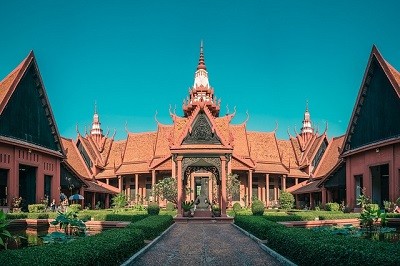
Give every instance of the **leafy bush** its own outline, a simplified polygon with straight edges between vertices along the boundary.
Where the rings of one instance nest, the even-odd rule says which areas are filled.
[[[235,216],[235,224],[246,230],[262,240],[267,239],[269,247],[299,265],[400,265],[400,256],[392,254],[400,254],[400,245],[396,245],[392,243],[371,241],[371,240],[335,235],[323,231],[317,232],[303,228],[288,228],[282,225],[266,220],[265,216],[261,217],[251,216]],[[323,256],[318,256],[318,254],[323,254]]]
[[[28,204],[28,209],[29,213],[34,213],[45,212],[46,208],[46,205],[44,204],[30,204],[29,206]]]
[[[152,203],[149,203],[147,209],[147,213],[150,215],[158,215],[160,211],[160,208],[158,204],[154,202],[150,202]]]
[[[174,203],[170,202],[167,202],[166,207],[166,211],[174,211],[175,210],[175,206]]]
[[[112,206],[114,207],[115,211],[119,211],[126,206],[128,202],[127,200],[127,196],[123,193],[120,193],[116,195],[112,198]]]
[[[280,194],[279,203],[281,208],[287,210],[291,209],[293,206],[295,201],[294,197],[291,193],[283,191]]]
[[[237,203],[234,203],[233,207],[233,211],[236,212],[240,211],[242,209],[242,205],[241,207],[240,203],[236,202]]]
[[[140,221],[131,224],[126,227],[126,228],[130,228],[141,229],[143,232],[145,240],[146,239],[153,239],[159,235],[164,231],[173,223],[173,219],[172,216],[168,215],[158,215],[156,216],[149,216],[146,218]]]
[[[260,216],[264,214],[264,208],[265,210],[264,203],[262,201],[258,200],[254,200],[252,203],[251,210],[252,210],[252,214],[258,216]]]
[[[398,206],[400,206],[400,196],[398,199],[397,197],[396,204]]]
[[[328,211],[339,211],[340,206],[339,203],[331,202],[327,203],[325,205],[325,210]]]
[[[28,213],[27,215],[27,219],[47,219],[49,218],[49,214],[47,213]]]
[[[82,210],[82,208],[81,204],[72,204],[68,206],[68,211],[70,211],[77,212]]]

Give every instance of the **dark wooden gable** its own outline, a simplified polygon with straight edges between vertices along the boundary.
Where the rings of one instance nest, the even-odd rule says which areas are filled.
[[[36,69],[34,61],[32,59],[23,76],[19,82],[0,116],[0,135],[12,138],[34,144],[56,151],[61,151],[60,139],[53,119],[48,101],[43,88],[39,74]]]
[[[345,147],[345,151],[357,148],[376,142],[392,138],[400,135],[400,99],[388,77],[375,55],[371,59],[369,67],[354,110],[352,119],[350,123]]]
[[[221,144],[221,142],[219,138],[216,133],[212,129],[211,123],[205,113],[201,111],[202,112],[199,112],[195,119],[193,123],[192,130],[188,132],[187,136],[183,140],[182,144]]]

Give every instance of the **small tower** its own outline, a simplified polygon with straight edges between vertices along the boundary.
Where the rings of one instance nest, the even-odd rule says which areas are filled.
[[[99,120],[99,116],[97,113],[97,106],[95,102],[94,116],[93,114],[92,130],[91,128],[90,133],[90,134],[93,140],[99,145],[103,137],[103,131],[101,128],[101,124]]]
[[[214,94],[214,89],[210,86],[209,82],[207,69],[205,64],[203,46],[203,42],[201,41],[200,47],[200,51],[199,62],[195,74],[194,82],[193,87],[189,89],[189,96],[185,101],[184,99],[183,108],[184,116],[186,117],[190,116],[193,111],[196,107],[200,105],[202,107],[207,106],[208,108],[215,117],[219,117],[220,103],[218,103]]]
[[[302,123],[301,133],[300,134],[302,138],[303,142],[303,143],[307,143],[309,139],[313,136],[314,130],[312,127],[312,123],[310,118],[310,114],[308,108],[308,100],[306,104],[306,109],[304,115],[304,119]]]

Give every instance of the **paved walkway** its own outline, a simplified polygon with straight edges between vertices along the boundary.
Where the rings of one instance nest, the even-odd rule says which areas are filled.
[[[259,245],[230,224],[211,224],[190,223],[186,224],[177,224],[157,243],[145,253],[129,265],[281,265],[278,261],[261,249]]]

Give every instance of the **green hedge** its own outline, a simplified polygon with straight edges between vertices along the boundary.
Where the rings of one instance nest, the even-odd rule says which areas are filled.
[[[267,241],[267,245],[274,250],[299,265],[396,265],[400,265],[400,245],[386,242],[377,242],[364,239],[335,235],[325,232],[315,232],[308,229],[300,228],[288,228],[282,225],[266,220],[265,217],[245,216],[235,216],[235,224],[241,227],[259,238]]]
[[[30,204],[29,206],[28,204],[28,209],[29,213],[41,213],[45,212],[46,208],[46,205],[44,204]]]
[[[400,218],[400,213],[387,213],[387,218]]]
[[[30,265],[119,265],[123,262],[130,256],[144,246],[144,239],[143,234],[140,230],[132,229],[111,229],[94,236],[82,238],[68,243],[39,246],[16,250],[5,250],[0,252],[0,260],[2,265]]]
[[[131,228],[140,229],[143,231],[145,239],[153,239],[159,235],[164,231],[173,223],[173,219],[172,216],[168,215],[159,215],[155,216],[149,216],[146,218],[142,220],[132,224],[128,225],[127,228]]]

